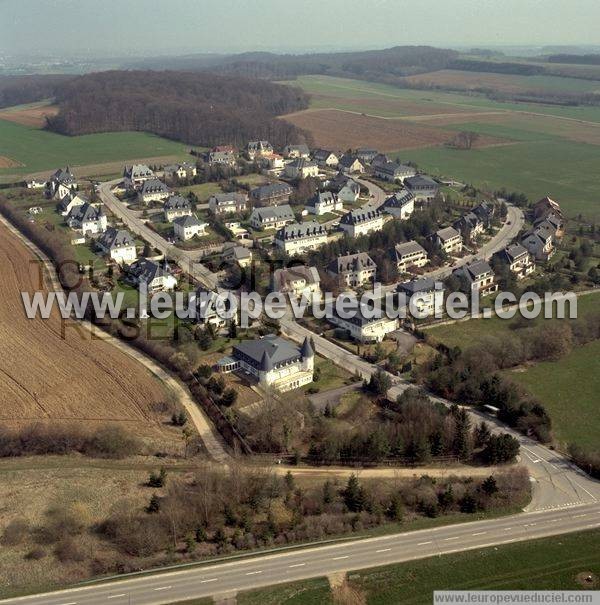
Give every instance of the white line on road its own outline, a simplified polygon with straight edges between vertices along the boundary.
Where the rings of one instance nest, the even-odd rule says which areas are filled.
[[[443,539],[446,541],[459,539],[459,536],[454,536],[456,537],[450,537]]]
[[[262,570],[256,570],[258,571],[247,572],[246,575],[254,575],[262,573]]]
[[[349,558],[349,555],[344,555],[346,556],[340,556],[332,558],[332,560],[338,560],[345,559]]]
[[[173,587],[171,586],[166,586],[162,587],[159,587],[154,589],[155,591],[159,591],[171,589]]]
[[[483,535],[487,533],[488,532],[485,531],[481,532],[473,533],[472,536],[478,536]]]
[[[117,594],[108,596],[107,599],[111,599],[124,597],[127,596],[126,593],[120,593],[122,594]]]
[[[382,549],[376,550],[376,553],[380,553],[384,552],[391,551],[391,548],[386,548]]]
[[[209,579],[201,580],[200,583],[206,583],[216,581],[219,579],[217,578],[213,578]]]
[[[61,605],[77,605],[77,602],[73,602],[69,603],[65,603]]]
[[[294,568],[304,566],[307,564],[305,563],[299,563],[297,564],[289,565],[289,568]]]
[[[422,542],[417,544],[417,546],[427,545],[433,543],[430,541],[426,541],[428,542]]]

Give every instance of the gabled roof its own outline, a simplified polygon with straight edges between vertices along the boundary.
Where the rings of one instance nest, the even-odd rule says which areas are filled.
[[[336,274],[341,275],[363,270],[376,268],[376,264],[367,252],[361,252],[359,253],[340,256],[329,263],[328,270]]]
[[[168,193],[169,189],[168,189],[167,185],[158,179],[154,178],[149,179],[145,180],[141,188],[141,194],[154,193]]]
[[[438,183],[431,178],[425,175],[415,175],[417,176],[407,177],[404,181],[405,186],[412,188],[423,188],[421,187],[430,188],[437,188],[439,187]]]
[[[315,208],[319,204],[327,204],[334,205],[337,201],[337,196],[331,192],[326,191],[324,192],[318,192],[314,195],[306,202],[305,206],[308,207]]]
[[[336,157],[337,159],[337,155],[333,152],[329,150],[323,149],[316,149],[313,153],[312,155],[315,160],[319,161],[324,161],[330,157],[332,155]]]
[[[142,164],[135,164],[131,166],[125,166],[123,176],[131,178],[138,178],[142,177],[147,178],[154,176],[154,172],[146,165]]]
[[[295,215],[290,205],[286,204],[282,205],[254,208],[251,215],[250,219],[253,220],[257,218],[261,223],[267,220],[276,220],[280,221],[287,220],[295,220]]]
[[[314,161],[300,157],[302,158],[297,158],[287,164],[287,166],[301,170],[307,168],[316,167],[317,163]]]
[[[195,215],[186,215],[188,216],[177,217],[173,222],[177,225],[181,227],[186,227],[201,226],[206,224],[204,223],[200,222]]]
[[[87,202],[83,204],[74,207],[69,214],[69,218],[80,223],[98,220],[105,215],[101,207],[96,207]]]
[[[50,180],[56,181],[57,183],[66,184],[70,184],[75,181],[75,177],[68,166],[66,166],[65,169],[60,168],[54,172],[50,178]]]
[[[109,227],[102,235],[99,240],[99,243],[107,249],[111,250],[126,247],[134,246],[135,244],[134,239],[128,231],[114,228],[115,227]]]
[[[191,204],[189,200],[179,195],[171,195],[166,201],[163,207],[164,211],[175,210],[186,210],[191,209]]]
[[[320,224],[314,221],[308,221],[301,223],[292,223],[280,228],[276,233],[275,238],[281,240],[289,240],[327,234],[326,229]]]
[[[435,290],[435,283],[433,279],[426,277],[422,277],[415,279],[411,280],[401,283],[397,286],[397,292],[403,292],[409,295],[415,294],[419,292],[430,292]]]
[[[414,174],[415,170],[409,166],[396,163],[396,162],[389,161],[384,164],[377,164],[375,168],[376,171],[392,176],[400,175],[405,174]]]
[[[354,225],[377,219],[381,216],[381,212],[379,210],[371,209],[364,207],[358,209],[352,210],[345,214],[340,220],[340,224]]]
[[[288,152],[293,151],[297,151],[298,153],[305,154],[305,155],[309,154],[309,149],[307,145],[305,144],[290,144],[292,145],[287,145],[285,148]]]
[[[296,265],[294,266],[275,270],[273,277],[273,285],[275,290],[280,291],[285,291],[291,282],[303,279],[307,284],[320,283],[320,277],[317,268],[304,265]]]
[[[412,254],[420,252],[427,256],[427,252],[418,242],[414,241],[409,241],[398,244],[393,248],[392,253],[396,260],[396,261],[400,261],[404,258],[402,257]]]
[[[522,256],[528,254],[527,249],[518,243],[514,243],[509,245],[505,248],[497,253],[498,257],[503,260],[509,263],[513,262]]]
[[[391,196],[387,198],[383,204],[383,208],[401,208],[406,205],[413,201],[415,197],[412,192],[407,189],[402,189]]]
[[[61,199],[58,205],[59,210],[64,211],[68,208],[69,204],[74,201],[81,205],[85,203],[89,203],[89,199],[82,194],[78,193],[74,194],[69,192]]]
[[[451,227],[447,227],[441,229],[436,232],[436,236],[443,241],[447,241],[455,237],[460,236],[460,234],[455,228]]]
[[[455,270],[455,272],[462,272],[472,281],[478,279],[486,274],[491,273],[493,276],[493,272],[487,261],[477,259],[460,267]]]
[[[217,205],[227,205],[232,204],[241,205],[247,203],[247,196],[245,193],[235,192],[225,192],[213,194],[210,198],[209,201],[214,199]]]
[[[282,195],[291,194],[292,188],[286,183],[277,182],[257,187],[251,190],[251,195],[258,199],[263,199],[271,197],[277,195]]]
[[[144,258],[142,258],[130,265],[128,269],[129,274],[133,276],[139,282],[151,283],[155,278],[165,276],[170,276],[171,272],[170,268],[166,262],[162,265],[161,265],[154,261]]]
[[[361,160],[357,157],[352,155],[344,155],[339,161],[339,165],[340,165],[347,168],[351,167],[355,162],[359,162],[362,166],[362,164]]]
[[[302,357],[302,348],[291,342],[285,339],[275,335],[267,335],[260,339],[243,341],[233,346],[233,355],[238,358],[241,356],[250,361],[252,365],[263,371],[268,371],[275,367],[298,359]]]

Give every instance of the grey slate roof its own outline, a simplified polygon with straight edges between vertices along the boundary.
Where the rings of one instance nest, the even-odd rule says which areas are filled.
[[[400,208],[414,200],[414,196],[410,190],[406,189],[402,189],[391,196],[387,198],[383,204],[383,208]]]
[[[340,224],[356,225],[362,223],[373,220],[381,216],[381,212],[377,210],[365,208],[361,208],[352,210],[345,214],[340,220]]]
[[[406,293],[410,296],[419,292],[429,292],[435,289],[435,283],[433,279],[426,277],[421,277],[421,278],[410,280],[402,283],[397,286],[397,291]]]
[[[184,216],[176,218],[173,222],[178,225],[182,227],[200,226],[202,224],[195,215],[187,215],[189,216]]]
[[[272,184],[264,185],[254,188],[251,192],[251,196],[259,200],[268,199],[274,196],[284,195],[288,195],[292,193],[292,188],[288,184],[284,183],[277,182]]]
[[[461,234],[454,228],[452,227],[447,227],[441,229],[436,232],[438,238],[443,241],[447,241]]]
[[[335,196],[332,192],[327,191],[323,192],[318,192],[314,195],[306,202],[305,206],[315,208],[319,204],[329,204],[333,205],[337,201]]]
[[[167,263],[160,265],[154,261],[144,258],[142,258],[130,265],[128,269],[128,273],[135,278],[137,282],[151,283],[155,278],[163,276],[171,275],[171,271]]]
[[[312,267],[304,265],[296,265],[294,266],[275,270],[273,277],[273,286],[276,291],[285,291],[288,283],[294,280],[303,279],[305,280],[307,284],[320,283],[320,278],[319,273],[316,267]]]
[[[243,341],[238,344],[234,345],[232,353],[235,358],[243,360],[259,370],[268,371],[276,367],[301,359],[303,355],[303,348],[307,354],[309,351],[305,349],[304,344],[300,347],[290,341],[275,335],[267,335],[260,339]],[[308,347],[312,350],[309,342]]]
[[[114,228],[115,227],[109,227],[102,235],[99,240],[99,243],[107,249],[111,250],[135,245],[134,239],[128,231]]]
[[[509,245],[504,249],[497,253],[500,258],[510,263],[513,262],[520,257],[529,253],[520,243],[514,243]]]
[[[146,194],[155,193],[168,193],[169,190],[166,184],[159,180],[155,178],[145,180],[140,190],[142,195]]]
[[[280,240],[289,240],[319,235],[323,235],[327,233],[326,229],[320,224],[314,221],[308,221],[301,223],[294,223],[286,225],[278,230],[275,237]]]
[[[189,200],[179,195],[171,195],[166,201],[163,207],[165,211],[172,210],[186,210],[191,209],[191,204]]]
[[[328,266],[328,270],[336,274],[341,275],[367,269],[376,268],[376,264],[367,252],[360,252],[360,253],[345,255],[331,261]]]
[[[226,192],[222,193],[217,193],[212,195],[210,199],[214,199],[217,205],[234,204],[245,204],[247,201],[247,196],[245,193],[235,192]]]
[[[285,204],[283,205],[255,208],[252,212],[250,219],[253,220],[257,217],[260,222],[263,222],[268,219],[273,219],[281,221],[284,220],[295,220],[295,216],[290,205]]]
[[[60,168],[54,172],[50,179],[58,183],[67,185],[75,182],[75,177],[68,166],[66,166],[65,169]]]
[[[332,152],[332,151],[324,149],[316,149],[313,153],[313,159],[317,161],[324,161],[331,155],[337,155]]]
[[[412,177],[408,177],[404,180],[404,184],[408,187],[412,189],[435,189],[439,188],[438,183],[431,178],[425,175],[417,175]]]
[[[423,252],[426,256],[427,254],[426,250],[417,242],[412,241],[401,243],[396,245],[393,250],[392,253],[395,257],[397,261],[401,260],[404,256],[418,252]]]
[[[72,209],[69,215],[69,219],[72,219],[80,223],[98,220],[105,215],[101,207],[95,207],[88,203],[84,203],[83,205],[77,206]]]
[[[487,273],[493,273],[491,268],[487,261],[481,260],[475,260],[470,263],[468,263],[455,270],[457,271],[461,271],[465,273],[469,278],[473,280],[478,278],[482,276]]]

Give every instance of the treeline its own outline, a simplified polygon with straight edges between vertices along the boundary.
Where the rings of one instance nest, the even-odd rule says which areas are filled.
[[[55,97],[59,88],[75,76],[67,75],[27,75],[25,76],[0,76],[0,108],[29,103]]]
[[[591,65],[600,65],[600,54],[586,54],[582,55],[570,54],[555,54],[547,57],[547,62],[550,63],[572,64]]]
[[[540,75],[546,73],[545,67],[539,65],[535,65],[512,62],[481,61],[469,59],[455,59],[448,66],[449,69],[478,72],[507,74],[522,75]]]
[[[62,134],[74,135],[112,131],[145,131],[194,145],[209,146],[220,144],[244,145],[250,139],[267,139],[277,146],[293,143],[307,142],[307,134],[291,124],[274,118],[280,115],[306,108],[308,104],[308,96],[297,88],[243,78],[206,73],[139,71],[109,71],[76,77],[61,87],[56,96],[59,107],[59,113],[47,121],[49,128]]]

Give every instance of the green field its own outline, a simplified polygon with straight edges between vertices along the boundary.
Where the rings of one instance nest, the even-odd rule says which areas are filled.
[[[139,132],[125,132],[96,134],[71,137],[60,135],[47,131],[18,124],[0,119],[0,155],[19,163],[20,167],[0,169],[0,176],[10,174],[25,174],[54,169],[62,165],[81,166],[102,163],[163,156],[185,156],[187,148],[184,144],[168,140],[151,134]]]
[[[566,356],[557,361],[539,363],[522,371],[505,372],[511,379],[525,387],[528,391],[541,400],[548,410],[553,421],[553,430],[557,439],[564,443],[576,443],[582,446],[596,447],[599,441],[600,429],[600,416],[598,412],[598,402],[600,390],[600,340],[596,340],[576,349]]]
[[[600,575],[600,531],[596,530],[470,551],[349,573],[350,583],[364,593],[367,605],[431,604],[433,590],[574,590],[583,588],[577,579],[579,573]],[[335,603],[325,577],[242,593],[238,597],[238,605],[322,605]]]
[[[412,123],[440,128],[451,131],[470,130],[495,137],[510,144],[465,151],[442,147],[435,147],[407,150],[398,153],[402,160],[413,160],[423,169],[437,175],[449,176],[490,190],[504,188],[522,191],[534,200],[549,195],[563,204],[568,215],[575,216],[581,214],[593,221],[600,219],[600,171],[596,168],[600,163],[600,129],[600,107],[568,107],[493,101],[482,96],[397,88],[387,85],[362,81],[322,76],[302,76],[292,83],[314,95],[310,104],[315,108],[333,108],[390,118],[410,119]],[[424,115],[443,115],[458,111],[465,112],[457,115],[452,124],[422,121]],[[488,122],[484,112],[500,112],[501,123]],[[578,132],[576,141],[571,130]]]

